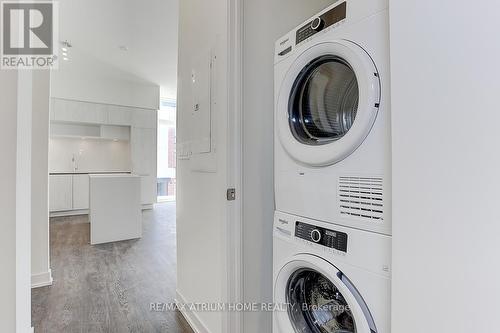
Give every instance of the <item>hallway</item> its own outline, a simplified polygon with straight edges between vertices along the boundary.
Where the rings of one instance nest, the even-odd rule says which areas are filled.
[[[176,312],[158,312],[150,311],[150,303],[174,303],[176,280],[176,252],[175,201],[156,205],[155,210],[143,211],[143,235],[142,239],[93,246],[89,245],[89,229],[88,216],[61,218],[52,218],[50,225],[50,249],[51,263],[54,282],[52,286],[32,290],[32,311],[33,325],[37,333],[108,332],[150,332],[191,333],[192,331],[180,313]]]

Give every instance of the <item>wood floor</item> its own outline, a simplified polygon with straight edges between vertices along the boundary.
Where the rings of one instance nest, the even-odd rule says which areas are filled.
[[[93,246],[89,244],[89,225],[87,216],[64,218],[52,218],[50,225],[50,244],[51,264],[54,281],[52,286],[32,290],[32,317],[35,333],[112,332],[120,333],[133,332],[143,333],[152,332],[189,333],[193,332],[180,313],[172,311],[160,312],[150,311],[150,303],[174,303],[176,280],[175,203],[158,204],[155,209],[143,212],[143,239]]]

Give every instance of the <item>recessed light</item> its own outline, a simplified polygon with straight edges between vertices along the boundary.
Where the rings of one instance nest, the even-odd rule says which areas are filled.
[[[63,52],[62,54],[65,58],[66,57],[68,56],[67,52]]]
[[[62,50],[63,52],[67,52],[67,48],[65,47],[63,47]]]
[[[70,58],[64,57],[63,60],[68,61],[69,59]]]

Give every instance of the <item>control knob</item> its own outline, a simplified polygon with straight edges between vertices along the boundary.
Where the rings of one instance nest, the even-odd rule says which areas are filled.
[[[320,17],[316,17],[311,23],[311,28],[312,30],[317,32],[321,31],[324,27],[325,23],[323,19]]]
[[[312,230],[310,235],[313,242],[317,243],[321,241],[321,232],[317,229],[313,229],[315,230]]]

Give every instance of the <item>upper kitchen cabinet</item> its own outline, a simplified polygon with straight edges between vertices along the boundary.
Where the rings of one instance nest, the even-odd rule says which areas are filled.
[[[157,111],[150,109],[142,109],[130,107],[105,104],[93,103],[52,98],[51,121],[58,122],[89,124],[112,125],[119,126],[129,126],[143,128],[155,129],[157,125]]]
[[[157,126],[157,111],[155,110],[141,109],[134,109],[133,112],[132,126],[136,127],[143,128],[155,129]]]
[[[110,105],[108,107],[108,124],[110,125],[129,126],[133,124],[134,109],[129,107]]]
[[[106,105],[76,101],[57,99],[52,99],[52,115],[54,117],[50,120],[64,122],[72,122],[94,124],[104,124],[108,123],[108,110]]]

